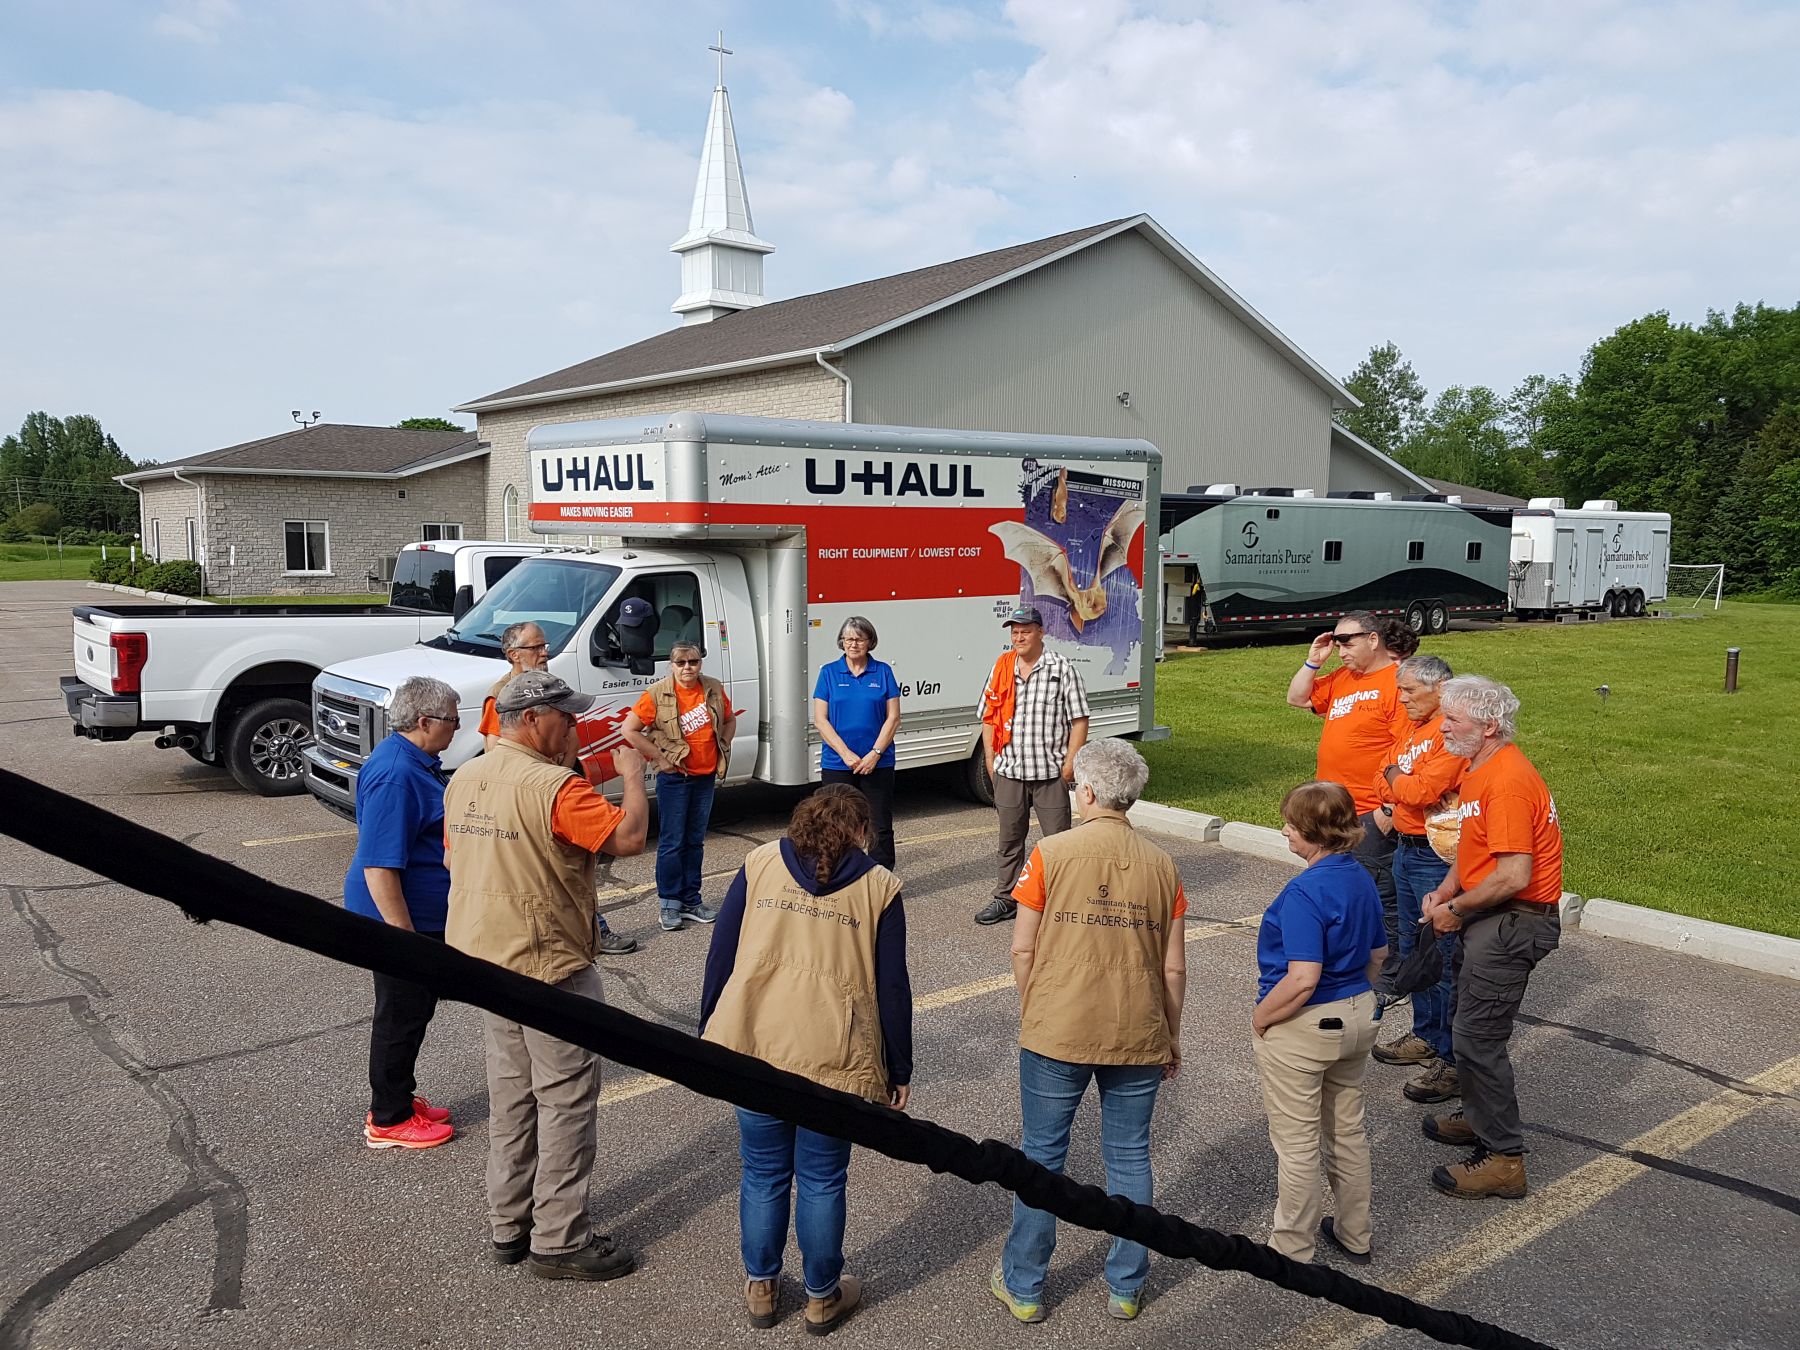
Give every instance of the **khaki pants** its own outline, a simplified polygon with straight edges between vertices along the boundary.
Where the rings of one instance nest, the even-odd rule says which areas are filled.
[[[993,783],[999,826],[998,872],[994,895],[998,899],[1009,899],[1027,856],[1026,846],[1032,809],[1036,810],[1041,833],[1045,837],[1071,829],[1072,807],[1069,787],[1060,776],[1046,780],[1024,781],[996,775]]]
[[[530,1231],[532,1251],[546,1255],[575,1251],[587,1246],[593,1233],[588,1213],[589,1184],[596,1151],[596,1103],[601,1082],[598,1055],[517,1023],[484,1013],[490,1110],[490,1145],[486,1177],[493,1241],[510,1242]],[[604,1002],[599,971],[591,966],[558,983],[557,988]]]
[[[1361,1086],[1376,1033],[1373,992],[1365,992],[1349,999],[1306,1006],[1295,1016],[1253,1039],[1271,1138],[1278,1160],[1278,1195],[1269,1246],[1302,1263],[1312,1260],[1322,1207],[1320,1180],[1321,1160],[1333,1193],[1335,1234],[1352,1250],[1367,1251],[1371,1242],[1371,1165]],[[1342,1029],[1320,1029],[1319,1022],[1335,1017],[1343,1023]]]

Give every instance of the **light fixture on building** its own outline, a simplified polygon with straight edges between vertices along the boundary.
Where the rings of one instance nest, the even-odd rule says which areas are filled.
[[[291,410],[291,416],[304,430],[319,421],[321,415],[318,410],[312,410],[310,420],[304,417],[301,410]]]
[[[1131,405],[1131,395],[1129,391],[1121,391],[1116,396],[1118,402],[1123,406],[1129,408]]]

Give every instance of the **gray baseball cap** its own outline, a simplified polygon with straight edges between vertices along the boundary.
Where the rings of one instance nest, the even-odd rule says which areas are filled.
[[[496,712],[502,714],[518,712],[537,707],[553,707],[574,716],[590,711],[596,701],[594,696],[574,691],[562,679],[542,670],[532,670],[519,673],[510,679],[496,698]]]
[[[1003,621],[1003,626],[1010,627],[1016,625],[1032,625],[1043,626],[1043,619],[1041,613],[1035,606],[1021,605],[1012,610],[1008,617]]]

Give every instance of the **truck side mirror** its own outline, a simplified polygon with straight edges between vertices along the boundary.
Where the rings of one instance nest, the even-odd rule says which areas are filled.
[[[473,584],[464,584],[455,591],[453,603],[453,617],[460,620],[475,604]]]

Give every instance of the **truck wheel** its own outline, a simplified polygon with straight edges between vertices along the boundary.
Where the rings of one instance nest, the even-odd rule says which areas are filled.
[[[300,701],[287,698],[271,698],[250,705],[236,716],[226,737],[224,757],[231,774],[241,786],[258,795],[268,797],[296,795],[305,790],[303,750],[312,740],[308,708]]]
[[[1426,632],[1435,635],[1441,635],[1449,630],[1449,614],[1447,605],[1442,600],[1434,600],[1428,603]]]
[[[1643,617],[1646,611],[1646,599],[1642,590],[1634,589],[1629,595],[1629,613],[1631,617]]]
[[[1405,621],[1407,625],[1415,635],[1425,635],[1428,631],[1429,618],[1424,602],[1415,601],[1408,608],[1405,615]]]
[[[965,763],[965,780],[963,786],[965,795],[976,803],[986,806],[993,806],[995,801],[993,781],[987,770],[984,747],[979,744]]]

